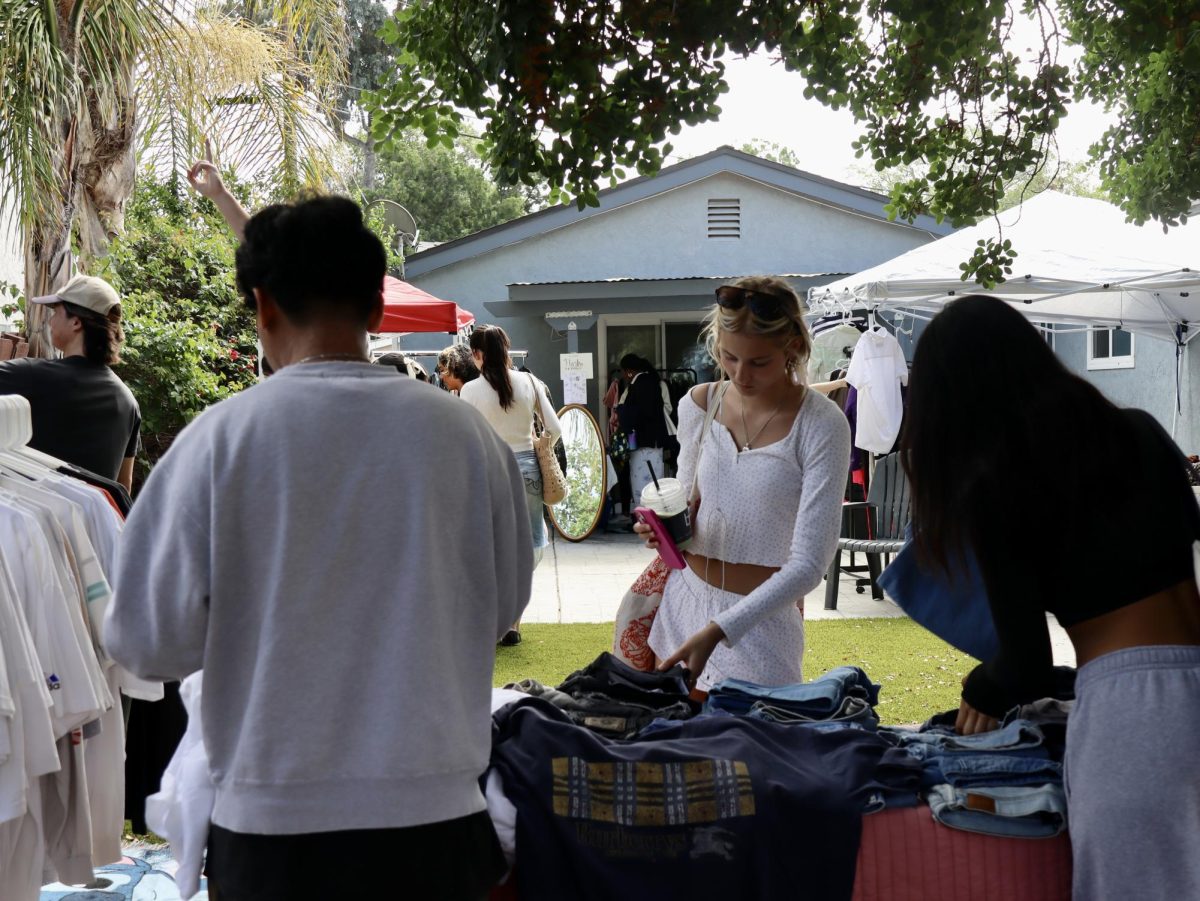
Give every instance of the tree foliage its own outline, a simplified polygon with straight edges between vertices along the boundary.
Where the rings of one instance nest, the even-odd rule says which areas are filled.
[[[375,187],[362,193],[364,203],[380,198],[394,200],[410,211],[418,223],[422,241],[449,241],[524,215],[535,203],[533,194],[528,195],[515,188],[498,186],[489,175],[469,139],[461,138],[447,147],[442,142],[430,147],[420,133],[411,133],[390,142],[386,154],[379,159]]]
[[[14,211],[23,236],[26,292],[34,296],[51,293],[69,278],[75,253],[86,271],[122,229],[125,206],[133,190],[136,141],[139,131],[154,153],[167,158],[177,172],[197,157],[203,135],[216,133],[250,155],[259,168],[274,168],[285,190],[299,187],[303,172],[311,183],[325,144],[316,133],[333,83],[341,81],[345,55],[341,0],[200,0],[179,4],[171,0],[6,0],[0,3],[0,213]],[[31,310],[26,325],[33,354],[49,353],[45,310]]]
[[[185,425],[206,408],[255,382],[257,348],[254,318],[237,293],[234,278],[235,239],[212,204],[189,191],[174,175],[161,182],[144,172],[129,203],[125,234],[117,238],[100,271],[121,293],[126,339],[122,362],[115,369],[139,401],[143,418],[143,448],[138,460],[138,475],[144,475]],[[235,185],[235,190],[248,200],[246,189]]]
[[[603,2],[599,0],[414,0],[399,7],[382,35],[397,51],[398,64],[389,85],[373,95],[376,136],[386,142],[414,124],[432,140],[458,133],[465,109],[484,120],[488,162],[503,181],[543,182],[594,206],[601,179],[628,166],[645,175],[658,169],[679,127],[719,118],[719,98],[727,89],[723,56],[767,50],[803,78],[803,94],[834,108],[848,108],[863,128],[854,147],[880,170],[924,161],[925,175],[893,185],[888,214],[910,221],[925,213],[963,226],[995,211],[1012,179],[1037,167],[1052,146],[1055,130],[1073,98],[1094,99],[1115,109],[1119,122],[1094,147],[1106,189],[1135,221],[1180,222],[1200,189],[1200,17],[1192,0],[1142,0],[1117,4],[1095,0],[1056,0],[1061,19],[1047,0],[1024,0],[1018,10],[1003,0],[962,4],[869,0],[673,0],[669,2]],[[1058,58],[1063,39],[1082,45],[1083,59],[1072,69]],[[1018,14],[1031,20],[1038,36],[1030,43],[1014,27]]]
[[[745,153],[798,169],[802,168],[800,155],[791,148],[780,144],[776,142],[772,142],[761,139],[754,139],[741,146],[740,150]]]
[[[385,82],[394,64],[395,55],[389,45],[385,43],[379,33],[389,17],[388,7],[380,0],[345,0],[347,34],[350,52],[348,63],[347,81],[343,86],[339,114],[343,121],[348,120],[352,111],[358,107],[362,91],[376,89]]]
[[[142,65],[134,86],[139,103],[137,156],[144,165],[152,165],[159,176],[184,173],[210,142],[220,165],[273,180],[284,197],[321,186],[332,172],[330,152],[346,57],[344,30],[328,26],[340,14],[342,0],[296,0],[272,3],[199,3],[189,21],[174,23],[168,35],[169,46],[179,60],[170,66]]]

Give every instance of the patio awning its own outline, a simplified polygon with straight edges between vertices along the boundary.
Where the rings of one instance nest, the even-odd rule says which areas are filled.
[[[834,313],[860,307],[890,307],[935,313],[956,297],[973,293],[989,294],[1007,301],[1031,320],[1064,325],[1116,327],[1173,342],[1187,342],[1200,333],[1200,243],[1195,225],[1174,227],[1166,235],[1159,224],[1134,225],[1127,222],[1121,209],[1101,201],[1047,191],[1000,215],[1004,235],[1018,252],[1010,278],[990,289],[962,279],[959,264],[970,257],[978,242],[997,236],[996,222],[990,219],[914,249],[874,267],[809,292],[810,307],[817,312]]]
[[[462,329],[474,323],[474,314],[461,308],[454,302],[438,298],[408,283],[390,276],[384,276],[384,318],[378,330],[379,334],[416,333],[443,333],[456,334]]]

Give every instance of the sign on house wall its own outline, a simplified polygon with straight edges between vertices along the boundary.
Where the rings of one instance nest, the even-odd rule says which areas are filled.
[[[560,376],[564,381],[573,376],[581,376],[585,379],[593,377],[593,353],[574,353],[560,354]]]

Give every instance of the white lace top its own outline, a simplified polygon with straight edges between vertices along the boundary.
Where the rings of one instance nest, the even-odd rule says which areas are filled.
[[[701,500],[689,551],[728,562],[780,567],[766,582],[716,618],[731,646],[765,616],[799,600],[818,586],[832,559],[840,531],[841,508],[847,481],[851,435],[846,417],[834,403],[817,392],[809,391],[787,437],[777,442],[741,453],[728,429],[714,418],[701,455],[697,492]],[[679,405],[679,481],[691,485],[705,413],[688,393]]]

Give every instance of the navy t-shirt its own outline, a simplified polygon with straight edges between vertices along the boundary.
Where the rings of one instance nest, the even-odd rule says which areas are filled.
[[[850,728],[832,732],[726,716],[704,716],[668,725],[634,741],[611,740],[574,725],[548,703],[531,697],[496,713],[492,760],[517,811],[516,851],[518,888],[523,901],[631,898],[844,899],[852,897],[863,810],[867,805],[887,743],[874,734]]]
[[[54,360],[24,358],[0,363],[0,395],[21,395],[31,403],[33,434],[30,447],[110,479],[116,480],[124,458],[135,456],[138,449],[141,419],[138,403],[126,385],[105,365],[92,363],[80,355]]]

